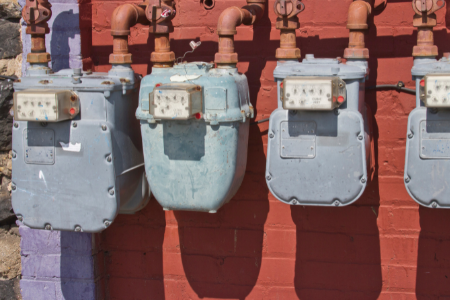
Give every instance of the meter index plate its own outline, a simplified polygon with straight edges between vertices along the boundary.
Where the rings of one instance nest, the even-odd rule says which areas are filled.
[[[437,159],[450,158],[450,121],[430,121],[424,120],[420,122],[420,157],[424,159]]]
[[[54,164],[55,160],[54,141],[54,132],[52,129],[30,128],[26,128],[23,132],[24,158],[25,163],[30,164],[42,164],[49,165]]]
[[[282,158],[300,158],[311,159],[315,157],[316,153],[316,135],[317,127],[316,123],[312,121],[308,122],[296,122],[283,121],[281,124],[281,131],[280,154]]]

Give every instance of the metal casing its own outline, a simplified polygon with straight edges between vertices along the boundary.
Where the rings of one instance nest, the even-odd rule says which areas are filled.
[[[244,176],[246,167],[249,126],[249,119],[254,112],[250,104],[247,79],[234,68],[222,69],[215,69],[213,64],[199,62],[176,65],[172,68],[153,68],[152,74],[143,78],[140,91],[140,103],[135,116],[141,120],[141,128],[147,177],[154,196],[165,210],[183,210],[209,212],[213,213],[232,198],[239,188]],[[183,82],[197,85],[201,87],[203,102],[201,119],[177,120],[155,119],[149,112],[149,95],[157,84],[165,84]]]
[[[364,99],[364,89],[367,72],[367,65],[360,61],[350,62],[343,64],[337,59],[315,59],[312,55],[308,55],[302,63],[294,62],[279,62],[274,72],[274,76],[278,87],[278,108],[271,114],[268,132],[268,143],[266,173],[266,182],[273,195],[283,203],[294,205],[337,206],[349,205],[358,199],[362,194],[367,184],[370,147],[369,129],[367,125],[366,110]],[[324,77],[338,77],[346,83],[346,101],[338,108],[333,111],[314,111],[286,110],[282,107],[280,83],[288,76],[307,77],[315,76]]]
[[[404,176],[405,187],[412,198],[418,203],[423,206],[434,208],[450,208],[450,190],[449,186],[450,166],[450,108],[445,108],[425,107],[420,98],[420,82],[426,75],[447,74],[450,76],[450,63],[447,58],[443,58],[439,61],[429,58],[417,59],[416,57],[412,71],[413,80],[416,82],[416,107],[410,114],[408,120],[405,161]]]
[[[144,207],[148,201],[150,193],[145,178],[139,123],[135,121],[134,112],[138,104],[138,95],[139,81],[130,68],[114,68],[108,73],[87,73],[75,78],[73,70],[65,70],[49,75],[22,77],[21,81],[14,84],[15,91],[19,92],[26,89],[43,90],[70,90],[78,96],[80,104],[80,113],[72,120],[49,123],[25,121],[15,121],[13,126],[12,163],[12,203],[14,211],[24,224],[33,228],[93,232],[101,231],[110,225],[119,213],[133,213]]]

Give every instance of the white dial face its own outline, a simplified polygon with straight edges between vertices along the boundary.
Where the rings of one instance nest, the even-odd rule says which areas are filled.
[[[450,107],[450,76],[427,76],[426,81],[425,87],[425,91],[426,102],[428,107]]]
[[[187,91],[174,90],[155,90],[154,95],[154,118],[168,118],[179,119],[181,118],[186,119],[190,118],[190,103],[189,99],[190,95]]]
[[[36,94],[18,93],[16,100],[17,117],[21,120],[34,121],[54,121],[58,120],[58,113],[57,115],[58,107],[57,98],[55,94],[51,93],[47,94],[42,93],[40,94]]]
[[[284,87],[284,109],[309,109],[330,110],[334,108],[332,96],[332,80],[324,80],[319,79],[315,80],[285,80]]]

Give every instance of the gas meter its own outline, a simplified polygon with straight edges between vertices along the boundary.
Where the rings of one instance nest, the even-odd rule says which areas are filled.
[[[143,155],[138,123],[135,119],[134,112],[138,104],[139,79],[129,67],[115,66],[109,73],[101,73],[83,72],[79,69],[62,70],[53,74],[45,70],[30,70],[29,75],[14,84],[14,116],[12,154],[12,204],[17,217],[27,226],[40,229],[69,230],[89,232],[98,232],[108,227],[119,213],[134,213],[145,206],[149,198],[149,189],[144,174]]]
[[[307,54],[302,63],[291,61],[279,61],[274,73],[278,89],[278,108],[271,114],[268,132],[268,143],[266,173],[266,182],[273,195],[283,203],[294,205],[341,206],[350,204],[358,199],[362,194],[369,178],[368,170],[370,154],[370,139],[364,100],[364,89],[367,72],[367,63],[363,61],[350,61],[344,64],[338,59],[319,59]]]
[[[438,61],[434,59],[424,57],[415,59],[412,74],[413,79],[416,83],[416,108],[409,114],[406,144],[406,155],[404,173],[404,180],[407,191],[414,200],[421,205],[433,208],[450,208],[450,189],[447,182],[447,178],[450,173],[450,62],[448,58],[443,58]]]
[[[152,73],[142,80],[140,92],[140,103],[135,116],[141,120],[141,129],[144,152],[146,173],[152,193],[165,210],[185,210],[215,213],[221,206],[229,201],[237,191],[243,179],[246,167],[249,126],[249,119],[253,114],[253,109],[250,103],[248,85],[245,75],[238,73],[236,68],[214,68],[213,64],[201,62],[175,64],[174,68],[153,68]]]

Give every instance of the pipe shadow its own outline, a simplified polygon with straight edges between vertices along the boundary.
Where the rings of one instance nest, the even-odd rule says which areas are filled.
[[[445,209],[432,209],[420,206],[419,211],[421,232],[419,236],[418,245],[417,270],[416,281],[416,296],[418,300],[433,299],[442,299],[450,297],[450,211]]]
[[[51,58],[51,67],[54,72],[57,72],[63,69],[71,68],[70,63],[71,58],[71,54],[70,39],[74,39],[80,32],[78,28],[79,24],[79,14],[73,12],[73,9],[70,9],[66,11],[59,12],[54,20],[52,25],[51,36],[50,48]]]

